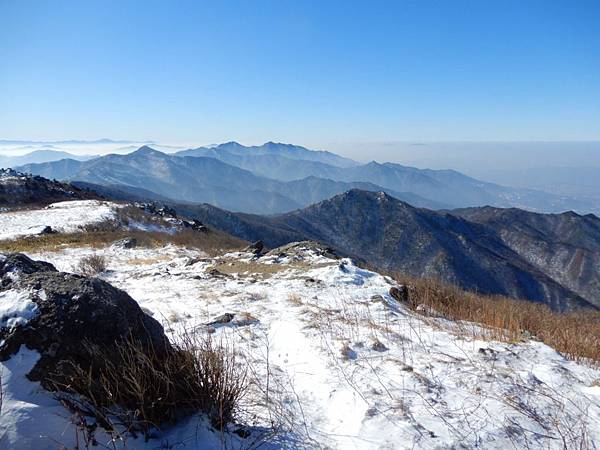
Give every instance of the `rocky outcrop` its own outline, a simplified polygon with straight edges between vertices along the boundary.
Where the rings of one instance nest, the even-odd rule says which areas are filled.
[[[11,329],[0,329],[0,338],[3,343],[0,347],[0,359],[7,360],[23,345],[40,352],[40,358],[28,376],[31,380],[41,381],[43,386],[51,388],[50,382],[68,376],[69,370],[74,364],[86,367],[98,364],[88,350],[88,344],[105,349],[114,348],[125,340],[131,340],[160,356],[170,352],[171,348],[161,325],[154,319],[142,311],[138,304],[126,293],[99,279],[59,272],[50,264],[32,260],[23,254],[10,254],[0,258],[1,291],[14,290],[28,293],[29,299],[37,305],[37,314],[27,322]]]
[[[415,208],[384,193],[352,190],[303,209],[277,216],[255,216],[246,214],[220,213],[214,208],[203,208],[209,212],[200,216],[205,222],[243,238],[262,241],[269,247],[278,247],[266,255],[277,256],[293,252],[293,247],[301,244],[289,242],[308,240],[328,244],[340,255],[350,257],[371,267],[420,277],[433,278],[484,294],[496,294],[545,304],[556,311],[567,311],[582,308],[600,309],[598,298],[599,277],[600,218],[572,215],[536,215],[543,219],[521,225],[517,215],[529,214],[519,210],[506,210],[508,229],[504,231],[484,218],[475,220],[476,214],[463,211],[448,213]],[[551,222],[558,232],[539,232],[545,221]]]
[[[305,257],[307,253],[312,253],[316,255],[334,259],[338,259],[339,257],[336,253],[336,251],[330,247],[314,241],[301,241],[299,242],[293,242],[274,249],[268,252],[265,256],[288,257]]]
[[[264,249],[264,245],[262,241],[258,240],[247,247],[247,248],[243,251],[252,253],[256,255],[260,255]]]
[[[35,176],[18,172],[11,169],[0,169],[0,206],[13,207],[27,205],[45,205],[56,202],[70,200],[100,199],[100,196],[87,190],[76,187],[70,184],[47,179],[40,176]]]

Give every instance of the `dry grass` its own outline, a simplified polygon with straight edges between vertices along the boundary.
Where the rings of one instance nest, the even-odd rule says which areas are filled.
[[[85,276],[90,277],[94,277],[100,274],[106,270],[107,266],[107,262],[105,257],[101,255],[95,254],[82,257],[77,266],[77,272]]]
[[[274,274],[281,272],[288,269],[286,266],[278,264],[267,264],[255,261],[246,261],[235,259],[226,259],[215,264],[213,268],[224,274],[230,275],[235,274],[254,276],[260,276],[264,278],[268,278]]]
[[[166,355],[159,355],[131,340],[124,342],[112,349],[106,349],[86,344],[86,348],[94,362],[89,368],[73,364],[69,371],[71,374],[66,381],[62,375],[57,376],[55,383],[58,398],[74,412],[95,418],[106,430],[123,429],[132,434],[140,432],[147,438],[151,438],[153,429],[175,423],[182,418],[197,413],[204,413],[216,428],[221,429],[233,421],[237,409],[247,389],[246,372],[236,362],[235,353],[227,346],[213,343],[209,335],[186,334],[178,345]]]
[[[218,231],[211,230],[205,233],[187,230],[174,234],[159,232],[148,232],[144,231],[111,229],[110,224],[104,223],[104,225],[97,225],[93,228],[88,227],[80,232],[72,233],[29,236],[13,240],[0,241],[0,251],[9,252],[27,252],[56,251],[63,248],[82,247],[90,246],[94,248],[100,248],[108,246],[118,240],[131,236],[137,240],[137,245],[143,247],[159,247],[168,244],[173,244],[202,250],[211,256],[216,256],[226,252],[241,249],[247,244],[243,241]]]
[[[476,337],[512,341],[521,341],[528,338],[535,338],[554,348],[566,357],[577,361],[600,364],[600,312],[589,310],[583,310],[567,313],[556,313],[545,305],[498,296],[487,296],[464,291],[454,286],[430,279],[419,279],[396,275],[395,280],[409,287],[409,305],[425,314],[430,309],[446,318],[480,324],[485,327],[476,327],[458,323],[461,331],[473,333]],[[430,308],[417,308],[418,305],[425,305]]]
[[[257,276],[263,279],[267,279],[275,274],[292,269],[303,269],[324,267],[332,264],[331,262],[315,264],[305,261],[293,261],[283,264],[275,264],[252,260],[242,260],[235,258],[224,258],[212,267],[222,273],[227,275],[238,274],[241,276]]]

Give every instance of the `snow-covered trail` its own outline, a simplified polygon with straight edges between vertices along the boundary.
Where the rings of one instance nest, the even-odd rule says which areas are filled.
[[[267,409],[263,392],[256,392],[248,407],[265,426],[283,411],[291,420],[279,422],[282,436],[275,447],[360,449],[525,448],[594,448],[600,445],[600,371],[567,360],[541,342],[508,343],[483,341],[452,333],[453,324],[442,319],[420,317],[397,303],[388,295],[391,279],[359,268],[347,260],[331,260],[306,250],[293,257],[253,259],[250,254],[239,253],[211,259],[196,251],[170,246],[158,249],[82,248],[29,255],[55,264],[59,270],[70,271],[79,258],[93,252],[105,255],[109,262],[105,280],[126,291],[159,320],[176,340],[179,330],[200,327],[226,311],[237,315],[231,323],[214,327],[214,336],[226,340],[242,354],[254,377],[269,388]],[[173,443],[192,429],[182,425],[170,431]],[[129,448],[149,448],[136,441],[127,443]],[[207,448],[188,441],[181,448]],[[232,446],[244,447],[243,438]]]
[[[94,200],[76,200],[74,201],[67,201],[51,204],[43,209],[37,209],[0,212],[0,240],[9,239],[38,234],[49,225],[53,231],[64,232],[76,232],[83,226],[115,218],[115,209],[119,206],[114,203]]]

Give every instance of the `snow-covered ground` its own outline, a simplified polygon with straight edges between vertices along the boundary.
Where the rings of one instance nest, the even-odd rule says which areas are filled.
[[[395,302],[388,294],[392,281],[376,273],[360,269],[347,260],[331,260],[307,250],[292,258],[253,257],[243,252],[212,259],[196,251],[170,246],[158,249],[76,248],[29,256],[54,263],[59,270],[70,271],[81,257],[94,252],[106,256],[110,264],[103,278],[126,291],[163,324],[174,340],[183,328],[209,331],[237,349],[251,376],[261,383],[248,397],[245,418],[258,428],[275,422],[280,432],[263,444],[268,448],[410,449],[485,448],[597,448],[600,444],[600,371],[567,360],[541,342],[506,343],[484,341],[456,334],[450,321],[419,316]],[[3,363],[4,406],[0,418],[0,448],[18,447],[32,449],[57,448],[57,441],[72,449],[73,432],[66,412],[47,393],[22,377],[35,361],[36,353],[23,349],[18,355]],[[196,417],[166,431],[160,440],[144,443],[142,439],[128,439],[127,448],[222,448],[250,448],[252,441],[234,436],[223,440]],[[236,314],[233,322],[211,329],[204,324],[226,312]]]
[[[51,204],[43,209],[24,210],[8,212],[0,212],[0,240],[9,239],[39,234],[46,226],[50,226],[53,230],[61,232],[72,232],[77,231],[79,227],[114,218],[117,205],[113,203],[94,200],[78,200],[76,201],[68,201]]]

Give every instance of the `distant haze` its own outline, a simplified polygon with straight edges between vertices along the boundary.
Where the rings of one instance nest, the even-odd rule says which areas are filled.
[[[395,142],[347,142],[319,143],[291,142],[314,150],[327,150],[363,162],[374,161],[381,162],[393,162],[420,168],[443,169],[454,169],[472,176],[485,178],[495,171],[518,170],[530,168],[551,167],[600,167],[600,141],[524,142],[421,142],[397,141]],[[143,145],[149,145],[155,149],[169,153],[184,149],[197,147],[221,142],[153,142],[138,140],[100,140],[78,141],[66,139],[59,141],[0,141],[0,154],[12,156],[23,154],[38,150],[64,151],[78,155],[98,155],[112,153],[129,153]],[[263,142],[242,142],[247,145],[259,145]]]
[[[600,141],[552,142],[384,142],[362,143],[331,143],[327,149],[351,158],[364,161],[375,160],[379,162],[389,161],[421,168],[446,169],[450,168],[474,175],[486,173],[490,170],[507,170],[554,166],[564,167],[591,166],[600,167]]]

